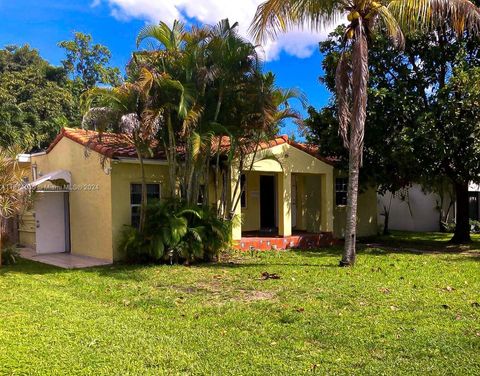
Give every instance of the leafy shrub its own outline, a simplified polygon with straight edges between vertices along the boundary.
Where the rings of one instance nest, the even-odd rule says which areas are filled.
[[[442,222],[441,225],[441,232],[448,233],[453,233],[455,232],[456,226],[455,222]]]
[[[203,207],[189,207],[177,200],[170,199],[156,202],[147,207],[145,228],[143,234],[133,227],[127,226],[122,235],[119,248],[124,252],[126,260],[132,262],[182,262],[189,263],[199,261],[209,261],[215,258],[221,250],[227,247],[230,242],[231,226],[230,222],[217,217],[214,209]]]
[[[480,234],[480,221],[472,220],[470,220],[470,232],[474,234]],[[444,232],[451,233],[455,232],[456,224],[453,222],[445,223],[447,222],[442,222],[442,225]]]
[[[2,251],[2,263],[5,265],[12,265],[16,264],[20,255],[19,251],[15,245],[10,245],[5,247]]]
[[[470,220],[470,223],[471,233],[478,234],[480,234],[480,221],[472,220]]]

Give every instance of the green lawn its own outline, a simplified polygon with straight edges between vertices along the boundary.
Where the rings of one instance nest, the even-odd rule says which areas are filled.
[[[77,271],[66,271],[26,261],[0,270],[0,374],[57,375],[65,374],[106,375],[289,375],[305,374],[337,375],[480,375],[480,259],[476,253],[418,254],[366,249],[360,253],[355,269],[338,269],[339,249],[328,249],[315,252],[269,252],[254,254],[234,254],[222,264],[191,267],[152,266],[148,267],[117,266]],[[280,275],[280,279],[260,280],[264,271]]]
[[[401,231],[391,231],[391,235],[378,237],[374,239],[366,239],[371,241],[383,244],[384,243],[394,247],[419,249],[419,250],[452,252],[475,251],[480,251],[480,234],[471,234],[472,243],[467,245],[460,245],[451,244],[450,241],[454,234],[448,233],[433,232],[431,233],[424,233]]]

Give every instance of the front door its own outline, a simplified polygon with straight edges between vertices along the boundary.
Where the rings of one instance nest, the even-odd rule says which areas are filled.
[[[40,254],[57,253],[68,252],[68,201],[68,194],[64,192],[46,192],[44,193],[39,193],[35,200],[36,239],[36,252]]]
[[[266,230],[275,228],[276,203],[275,202],[276,198],[275,189],[275,177],[270,175],[260,175],[260,215],[261,229]]]

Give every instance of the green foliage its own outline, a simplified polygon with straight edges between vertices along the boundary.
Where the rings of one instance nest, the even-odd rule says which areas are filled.
[[[472,220],[470,220],[470,223],[471,233],[476,234],[480,234],[480,221]]]
[[[216,202],[223,200],[220,212],[226,218],[230,211],[224,198],[220,197],[220,185],[233,158],[242,159],[242,155],[252,150],[252,144],[273,136],[278,130],[283,120],[289,118],[300,119],[300,115],[291,109],[288,104],[293,99],[299,98],[303,102],[303,95],[298,90],[282,90],[275,85],[275,75],[263,71],[254,45],[240,36],[237,24],[226,19],[213,26],[195,27],[187,30],[182,22],[176,20],[171,28],[163,22],[143,28],[136,39],[138,47],[148,41],[153,48],[136,52],[127,69],[128,82],[134,84],[142,80],[143,73],[146,69],[153,76],[151,109],[161,109],[163,115],[158,118],[159,130],[158,134],[159,144],[168,159],[170,172],[170,195],[177,195],[191,205],[196,204],[200,187],[207,184],[214,174]],[[218,146],[219,137],[229,137],[231,142],[228,152]],[[205,195],[206,203],[209,195],[208,189]],[[176,189],[177,179],[181,189]],[[212,172],[212,160],[216,161]],[[185,151],[177,154],[177,150]]]
[[[447,177],[451,180],[476,180],[480,175],[478,145],[474,140],[480,126],[477,109],[474,105],[478,78],[475,68],[480,66],[480,45],[477,39],[470,36],[458,41],[455,32],[446,30],[440,37],[437,33],[411,35],[408,39],[404,51],[399,51],[391,46],[388,39],[379,35],[371,41],[369,56],[370,75],[368,105],[362,176],[363,183],[372,182],[392,191],[396,191],[412,182],[429,182],[432,186],[438,177]],[[338,123],[334,100],[330,105],[320,111],[310,108],[307,126],[309,140],[319,144],[322,150],[340,159],[340,165],[345,168],[348,158],[337,135]],[[320,51],[325,57],[323,63],[325,74],[322,80],[330,91],[335,92],[335,70],[342,47],[342,40],[345,29],[342,25],[325,41],[320,44]],[[474,77],[467,83],[467,76]]]
[[[441,224],[442,232],[449,233],[454,233],[456,228],[456,226],[455,222],[450,221],[448,222],[442,221]]]
[[[129,226],[125,228],[120,243],[120,248],[124,253],[128,262],[153,262],[180,261],[188,263],[199,261],[210,261],[217,257],[219,252],[227,247],[230,242],[231,227],[230,222],[218,218],[214,209],[199,207],[190,207],[177,199],[169,199],[151,204],[147,207],[145,228],[142,234],[138,229]]]
[[[1,375],[211,375],[274,375],[282,376],[313,375],[406,375],[479,375],[480,359],[478,355],[480,307],[479,259],[475,252],[438,252],[448,241],[447,235],[410,233],[409,238],[431,239],[433,252],[421,255],[399,250],[419,247],[400,242],[393,252],[382,248],[361,248],[356,268],[346,270],[336,267],[341,250],[333,248],[316,251],[260,252],[252,256],[244,252],[235,252],[222,263],[190,267],[154,265],[142,266],[117,265],[79,270],[65,270],[25,260],[0,271],[0,315],[3,319],[0,329],[2,351],[0,369]],[[261,278],[264,272],[281,276],[278,280]],[[480,248],[480,236],[475,236],[477,253]]]
[[[120,72],[118,68],[112,68],[108,66],[111,57],[111,53],[107,47],[99,44],[92,44],[92,39],[91,35],[86,34],[79,32],[75,32],[73,40],[58,42],[59,47],[63,48],[66,52],[66,59],[62,61],[64,69],[72,76],[73,80],[79,82],[84,90],[90,89],[99,84],[106,84],[114,86],[119,85],[121,81]]]
[[[62,126],[78,124],[79,120],[78,102],[72,92],[72,88],[64,70],[50,65],[40,57],[37,51],[26,45],[21,47],[8,46],[0,52],[0,146],[20,145],[25,149],[40,149],[46,146],[51,142]]]
[[[2,259],[2,264],[7,266],[16,264],[20,256],[20,254],[18,248],[14,245],[9,245],[2,249],[1,261]]]

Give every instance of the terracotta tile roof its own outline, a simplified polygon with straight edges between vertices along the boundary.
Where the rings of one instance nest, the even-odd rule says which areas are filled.
[[[50,145],[46,152],[49,153],[63,137],[65,137],[90,149],[99,153],[100,154],[109,158],[136,158],[137,156],[134,146],[132,144],[125,135],[110,133],[103,133],[100,137],[98,132],[74,128],[66,128],[65,126]],[[161,152],[153,158],[158,159],[165,159]]]
[[[103,133],[101,138],[97,132],[74,128],[63,128],[48,148],[47,153],[51,151],[62,138],[65,137],[86,147],[99,153],[100,154],[109,158],[137,158],[135,149],[131,143],[125,135],[110,133]],[[324,157],[320,155],[318,147],[314,145],[296,142],[289,139],[287,135],[281,135],[269,141],[261,142],[258,147],[258,150],[265,150],[283,144],[287,144],[309,154],[314,157],[330,165],[334,165],[336,161],[334,158]],[[222,152],[226,153],[229,149],[231,145],[230,138],[225,136],[220,141],[220,148]],[[158,150],[152,159],[165,159],[164,153]],[[218,143],[211,146],[216,152]],[[250,151],[254,151],[253,144]]]
[[[281,145],[289,142],[287,135],[282,135],[276,137],[272,140],[260,142],[257,150],[263,150],[271,148],[275,146]],[[229,137],[224,136],[221,138],[220,149],[223,153],[227,153],[231,146],[231,142]],[[254,152],[256,147],[252,144],[248,145],[246,151],[249,152]],[[216,152],[218,143],[217,140],[213,141],[212,149]]]
[[[289,140],[288,143],[292,146],[307,153],[320,160],[326,163],[331,165],[335,165],[338,161],[339,160],[334,157],[326,157],[321,155],[320,152],[319,147],[316,145],[304,143],[294,142],[296,141]]]

